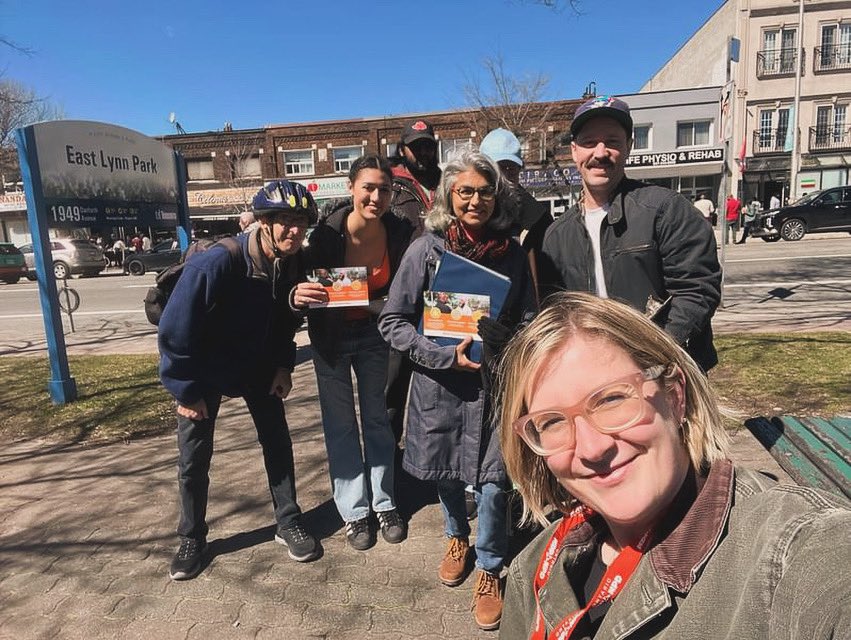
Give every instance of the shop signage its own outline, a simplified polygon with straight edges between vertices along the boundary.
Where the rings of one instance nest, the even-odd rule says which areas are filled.
[[[526,170],[520,171],[520,183],[523,187],[529,189],[538,188],[575,186],[581,184],[581,178],[578,170],[574,167],[568,167],[564,168],[554,168],[546,169]]]
[[[304,179],[297,179],[293,181],[304,185],[316,200],[323,199],[350,197],[348,187],[348,178],[344,176]]]
[[[718,148],[700,149],[685,151],[676,151],[656,153],[651,153],[633,154],[628,157],[626,163],[626,167],[651,167],[668,166],[695,163],[723,161],[723,148]]]
[[[13,192],[0,195],[0,212],[19,211],[26,211],[27,208],[25,196],[24,192]]]

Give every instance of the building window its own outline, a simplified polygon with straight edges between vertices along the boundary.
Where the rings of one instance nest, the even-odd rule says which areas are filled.
[[[391,158],[396,156],[398,147],[398,143],[390,143],[385,145],[385,157]]]
[[[212,159],[187,159],[186,162],[188,176],[188,180],[193,181],[210,180],[214,180],[215,178]]]
[[[754,135],[754,144],[754,153],[781,152],[786,151],[787,141],[791,135],[789,128],[789,116],[790,112],[788,106],[777,109],[763,109],[759,111],[758,128]]]
[[[472,143],[469,138],[462,138],[458,139],[440,139],[440,160],[442,164],[448,163],[458,156],[464,151],[472,148]]]
[[[851,146],[851,129],[847,124],[847,118],[848,104],[843,104],[818,105],[816,113],[816,125],[811,135],[811,149],[839,149]]]
[[[822,26],[820,45],[815,51],[815,71],[827,71],[843,69],[851,69],[851,23],[843,24],[830,24]]]
[[[355,160],[363,155],[363,148],[359,146],[357,147],[345,147],[333,149],[334,169],[336,173],[348,173],[352,164]]]
[[[763,31],[763,50],[758,53],[758,63],[757,73],[760,77],[791,74],[795,74],[795,65],[798,58],[796,28],[776,28]]]
[[[241,179],[258,178],[262,176],[261,162],[258,154],[245,156],[231,155],[230,157],[231,174],[232,178],[237,180]]]
[[[633,150],[648,150],[651,148],[650,139],[651,125],[636,125],[633,129]]]
[[[314,167],[313,152],[310,150],[302,150],[298,151],[284,151],[284,156],[285,174],[288,176],[313,175],[315,171]]]
[[[677,124],[677,147],[685,147],[706,146],[710,144],[710,129],[711,121],[707,120],[703,121],[681,122]]]

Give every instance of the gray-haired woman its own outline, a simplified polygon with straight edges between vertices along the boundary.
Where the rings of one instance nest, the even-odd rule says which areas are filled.
[[[419,479],[436,481],[449,544],[439,570],[439,579],[448,586],[460,585],[468,575],[471,556],[464,495],[465,484],[473,485],[477,499],[479,519],[475,546],[478,570],[474,598],[474,616],[480,628],[493,629],[499,626],[502,609],[501,573],[507,548],[505,473],[498,442],[494,434],[490,398],[483,386],[481,367],[488,369],[488,359],[481,365],[470,360],[467,351],[472,339],[468,338],[456,346],[440,346],[416,331],[423,313],[423,292],[431,289],[437,263],[447,249],[511,278],[511,286],[499,320],[482,319],[479,324],[486,356],[499,349],[515,325],[534,312],[534,295],[525,252],[510,236],[508,228],[512,218],[512,200],[496,165],[483,154],[466,152],[445,167],[433,207],[426,219],[427,232],[410,246],[403,259],[379,321],[379,330],[393,348],[408,354],[414,365],[409,404],[404,469]]]

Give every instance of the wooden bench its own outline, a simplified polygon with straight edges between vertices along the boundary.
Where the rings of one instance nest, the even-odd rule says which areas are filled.
[[[769,419],[764,417],[749,419],[744,423],[761,444],[767,449],[780,465],[798,484],[815,487],[837,493],[851,500],[851,417],[822,418],[782,416]]]

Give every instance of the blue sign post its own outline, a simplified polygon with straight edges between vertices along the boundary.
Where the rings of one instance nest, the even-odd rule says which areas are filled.
[[[28,208],[28,219],[33,242],[35,267],[37,275],[50,365],[50,378],[48,382],[48,391],[53,402],[57,404],[63,404],[76,400],[77,396],[76,384],[70,373],[53,268],[50,249],[46,212],[36,146],[32,128],[29,127],[15,131],[19,154],[21,171]]]
[[[33,241],[35,262],[52,376],[47,386],[53,402],[61,405],[77,398],[76,384],[70,374],[50,249],[48,231],[50,227],[70,228],[113,227],[128,225],[139,227],[176,227],[181,250],[186,248],[191,237],[186,190],[186,167],[181,156],[165,144],[128,129],[106,123],[79,121],[42,122],[15,131],[28,208],[28,218]]]

